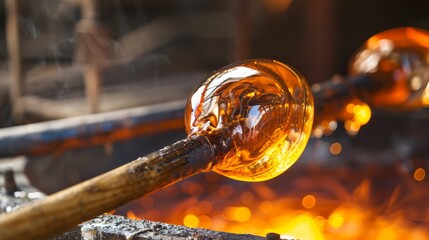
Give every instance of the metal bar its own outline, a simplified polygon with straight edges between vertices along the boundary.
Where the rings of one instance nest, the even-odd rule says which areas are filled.
[[[158,104],[104,113],[101,113],[45,122],[0,129],[0,158],[32,153],[35,149],[42,148],[49,144],[56,143],[70,139],[83,138],[109,133],[122,129],[129,129],[151,123],[157,123],[163,120],[172,119],[182,119],[185,105],[185,101],[175,101]]]
[[[315,110],[316,115],[327,105],[334,101],[338,101],[343,98],[348,98],[352,96],[356,96],[362,89],[370,89],[373,83],[370,75],[363,74],[363,75],[350,76],[344,77],[339,76],[335,76],[328,81],[321,83],[317,83],[312,85],[312,93],[314,98]]]

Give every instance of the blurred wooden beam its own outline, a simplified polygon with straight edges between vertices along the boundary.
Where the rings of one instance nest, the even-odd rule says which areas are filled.
[[[166,44],[179,35],[179,30],[178,21],[182,21],[178,16],[174,17],[168,16],[170,17],[161,17],[150,22],[142,26],[120,38],[118,42],[120,48],[119,53],[119,57],[123,59],[131,59],[143,54],[147,53],[157,48]]]
[[[9,88],[12,105],[13,117],[17,120],[21,117],[23,110],[22,102],[21,97],[24,93],[24,81],[22,71],[21,47],[20,44],[20,33],[19,8],[19,4],[18,0],[5,0],[7,14],[6,37],[8,50],[9,64]]]
[[[185,100],[199,82],[208,75],[205,73],[201,72],[199,73],[193,73],[177,74],[173,76],[150,78],[145,79],[145,81],[136,82],[131,82],[127,85],[118,85],[106,86],[103,96],[99,103],[99,112],[104,112],[133,107],[141,106],[145,106],[153,104],[179,100]],[[85,106],[87,100],[81,96],[83,96],[81,88],[71,90],[60,98],[53,96],[48,98],[34,95],[28,95],[22,98],[23,104],[23,109],[25,113],[45,119],[57,119],[82,115],[87,113]],[[44,92],[51,90],[48,87]],[[103,72],[103,74],[108,74],[108,72]]]

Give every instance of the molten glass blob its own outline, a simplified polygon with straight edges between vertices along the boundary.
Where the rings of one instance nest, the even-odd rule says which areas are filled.
[[[234,179],[246,181],[261,181],[273,178],[284,172],[298,159],[305,147],[311,132],[313,117],[313,99],[306,81],[299,73],[278,61],[257,59],[240,62],[221,69],[215,73],[199,86],[188,100],[185,115],[185,126],[189,135],[195,134],[204,135],[210,140],[210,136],[214,133],[222,132],[225,145],[229,146],[226,154],[221,155],[213,167],[213,171]]]
[[[363,74],[369,74],[374,81],[370,90],[363,94],[365,99],[372,105],[380,107],[408,109],[420,108],[422,106],[429,106],[429,32],[424,30],[410,27],[406,27],[388,30],[375,35],[368,40],[354,56],[350,65],[350,75]]]

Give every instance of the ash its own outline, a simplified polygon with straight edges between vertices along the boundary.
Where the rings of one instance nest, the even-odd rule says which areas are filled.
[[[158,222],[154,222],[145,220],[135,220],[115,215],[105,214],[82,224],[70,231],[53,239],[55,240],[78,239],[90,240],[97,239],[104,239],[127,240],[131,239],[138,240],[149,239],[158,240],[164,240],[168,239],[175,240],[197,240],[201,239],[208,240],[212,239],[227,240],[262,240],[267,238],[248,234],[234,234],[230,233],[213,231],[197,228],[190,228]]]

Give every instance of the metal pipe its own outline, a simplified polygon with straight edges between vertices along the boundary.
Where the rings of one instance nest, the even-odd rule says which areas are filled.
[[[175,101],[170,102],[109,112],[75,117],[65,119],[55,120],[1,129],[0,130],[0,158],[26,154],[37,153],[37,149],[49,149],[55,143],[59,143],[71,139],[88,138],[92,136],[106,134],[119,130],[132,128],[169,119],[182,119],[185,105],[185,101]]]

